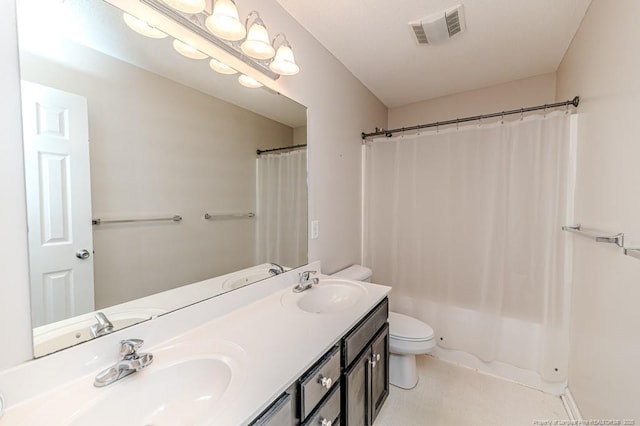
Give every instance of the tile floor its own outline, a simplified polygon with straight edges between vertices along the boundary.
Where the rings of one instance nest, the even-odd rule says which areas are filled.
[[[427,355],[418,356],[419,383],[415,388],[408,391],[392,386],[389,396],[376,421],[374,426],[453,426],[480,425],[503,426],[535,425],[534,420],[568,420],[561,398],[540,391],[484,374],[440,360]]]

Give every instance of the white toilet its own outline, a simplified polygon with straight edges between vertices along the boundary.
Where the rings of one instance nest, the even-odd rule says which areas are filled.
[[[389,321],[390,383],[401,388],[410,389],[417,385],[418,379],[415,355],[429,353],[436,345],[434,338],[434,331],[430,326],[419,320],[406,315],[390,312]],[[370,281],[372,273],[371,269],[358,265],[354,265],[333,274],[333,276],[360,281]]]

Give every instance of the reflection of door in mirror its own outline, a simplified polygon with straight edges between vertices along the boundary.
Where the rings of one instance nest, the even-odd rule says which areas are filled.
[[[88,126],[87,102],[84,97],[28,82],[23,82],[22,89],[25,167],[25,175],[27,191],[28,235],[33,325],[38,326],[68,318],[94,310],[94,300],[90,187]]]

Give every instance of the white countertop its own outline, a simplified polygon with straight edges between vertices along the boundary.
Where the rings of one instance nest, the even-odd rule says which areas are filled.
[[[180,343],[215,341],[229,342],[238,346],[243,353],[243,359],[234,380],[233,389],[229,388],[223,402],[216,412],[216,425],[238,425],[247,424],[263,410],[389,293],[390,287],[360,282],[366,290],[365,295],[353,306],[342,311],[320,314],[306,312],[282,303],[283,296],[290,298],[291,286],[277,291],[249,304],[243,306],[165,342],[143,348],[143,352],[156,352],[156,360],[161,361],[163,347]],[[46,424],[50,425],[67,424],[71,413],[84,407],[84,402],[99,398],[106,388],[95,388],[92,384],[96,371],[10,408],[0,420],[1,426]],[[153,370],[153,364],[146,369],[123,380],[135,380],[135,376]],[[144,398],[144,395],[132,395],[132,398]]]

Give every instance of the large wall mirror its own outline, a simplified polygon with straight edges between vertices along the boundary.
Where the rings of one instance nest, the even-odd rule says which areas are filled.
[[[126,25],[121,11],[102,0],[17,0],[23,113],[34,354],[40,356],[277,274],[284,269],[307,263],[307,214],[306,155],[306,141],[306,108],[266,88],[250,89],[237,84],[237,76],[217,74],[209,66],[209,59],[188,59],[174,50],[171,37],[152,39],[137,34]],[[268,150],[283,148],[260,156],[256,150]]]

